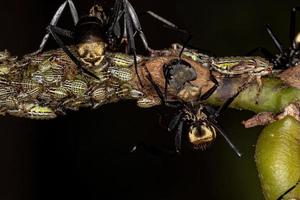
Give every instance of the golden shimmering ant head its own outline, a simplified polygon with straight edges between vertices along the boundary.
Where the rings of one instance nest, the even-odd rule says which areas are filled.
[[[194,149],[198,149],[205,150],[216,138],[216,133],[215,128],[205,123],[204,123],[199,126],[191,126],[189,130],[188,137],[189,141],[193,146]]]
[[[96,66],[100,64],[104,57],[106,45],[104,42],[97,40],[95,41],[89,41],[79,44],[77,50],[81,61],[89,66]]]

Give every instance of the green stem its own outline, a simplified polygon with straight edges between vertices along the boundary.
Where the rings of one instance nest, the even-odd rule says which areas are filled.
[[[300,91],[299,89],[287,86],[280,80],[276,78],[265,78],[261,81],[263,81],[263,86],[261,91],[258,96],[258,103],[256,104],[257,93],[258,89],[258,85],[255,83],[250,84],[249,87],[240,93],[230,106],[232,108],[238,109],[249,110],[257,113],[262,112],[270,111],[271,112],[279,112],[286,106],[291,103],[299,102],[300,98]],[[219,106],[223,104],[226,98],[226,90],[222,90],[225,85],[221,85],[219,89],[206,101],[210,104]],[[236,88],[236,81],[232,81],[232,82],[228,84],[232,84],[232,88]],[[228,87],[228,85],[225,86]]]

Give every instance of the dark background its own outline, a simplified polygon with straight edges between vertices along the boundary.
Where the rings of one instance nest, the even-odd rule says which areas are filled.
[[[240,159],[236,156],[220,136],[214,145],[205,152],[193,152],[186,147],[181,155],[176,157],[164,156],[155,157],[142,150],[134,154],[127,153],[134,144],[143,141],[147,144],[172,147],[173,136],[159,126],[156,108],[145,110],[137,108],[134,102],[121,102],[104,106],[97,110],[83,110],[79,112],[71,112],[66,116],[49,121],[36,121],[7,116],[0,119],[0,200],[7,200],[90,199],[173,199],[231,199],[258,200],[263,198],[261,192],[254,161],[254,147],[260,129],[244,130],[239,122],[251,116],[251,112],[226,111],[220,121],[234,142],[245,155]],[[297,1],[248,1],[234,0],[230,1],[214,0],[207,1],[191,0],[131,0],[138,13],[148,10],[152,10],[193,33],[192,45],[211,51],[220,56],[241,55],[258,46],[263,46],[275,52],[274,47],[264,28],[264,24],[270,23],[284,44],[288,44],[289,12],[292,7],[297,5]],[[0,48],[10,50],[16,56],[31,52],[37,49],[46,27],[55,11],[63,1],[17,0],[1,1],[0,12]],[[143,14],[141,21],[151,47],[156,49],[165,48],[182,37],[172,31],[162,28],[158,22]],[[94,1],[74,1],[80,13],[85,14]],[[68,11],[59,25],[70,28],[71,22]],[[56,48],[53,40],[47,48]]]

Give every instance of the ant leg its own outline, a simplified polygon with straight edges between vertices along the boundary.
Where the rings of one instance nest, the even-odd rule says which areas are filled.
[[[78,20],[78,14],[74,4],[72,0],[67,0],[60,6],[54,15],[50,23],[50,26],[56,26],[62,14],[65,9],[67,3],[69,4],[69,8],[70,8],[74,24],[75,25],[77,24]],[[45,45],[49,38],[50,34],[48,32],[43,38],[38,50],[33,53],[33,54],[37,54],[43,51]]]
[[[170,72],[171,70],[170,66],[169,66],[165,64],[163,66],[163,72],[165,80],[164,96],[167,100],[168,94],[168,88],[169,82],[171,78]]]
[[[57,43],[69,57],[77,66],[80,69],[85,73],[89,75],[90,76],[94,77],[95,79],[99,80],[99,77],[98,77],[88,70],[82,66],[81,62],[77,59],[75,55],[65,46],[60,38],[59,39],[58,33],[60,33],[61,29],[57,29],[57,27],[51,25],[47,27],[49,34],[51,34]]]
[[[269,35],[279,51],[280,51],[281,54],[284,54],[284,49],[281,43],[275,35],[270,26],[268,25],[266,25],[266,29]]]
[[[74,39],[74,32],[73,32],[69,30],[68,30],[55,26],[52,27],[54,31],[55,28],[55,32],[60,35],[66,37],[71,38],[69,39]]]
[[[201,94],[200,101],[202,101],[207,100],[216,90],[218,88],[219,84],[215,77],[213,75],[211,70],[210,73],[210,79],[214,84],[214,86],[207,91],[207,92],[202,95]]]
[[[280,196],[275,200],[283,200],[284,196],[290,192],[295,188],[296,188],[296,186],[300,183],[300,179],[296,184],[291,187]]]
[[[123,12],[121,12],[121,8],[122,4],[120,0],[115,0],[113,10],[115,12],[113,12],[111,17],[108,23],[112,25],[108,28],[108,31],[109,35],[113,35],[114,34],[119,38],[121,35],[120,27],[119,20],[123,14]]]
[[[183,125],[184,121],[183,120],[180,121],[182,118],[182,113],[179,113],[173,118],[169,124],[168,129],[168,131],[170,131],[174,130],[177,125],[177,128],[175,138],[175,148],[177,153],[180,153],[181,149],[181,145],[182,135]],[[178,101],[165,101],[164,97],[158,86],[154,81],[150,73],[146,67],[147,74],[148,72],[147,77],[149,81],[150,81],[157,93],[163,104],[169,107],[179,108],[182,107],[182,103]]]
[[[223,105],[219,108],[215,114],[215,118],[216,117],[220,116],[221,113],[230,106],[230,105],[235,99],[239,94],[247,88],[246,86],[252,81],[254,77],[252,76],[250,77],[249,77],[247,81],[240,86],[235,94],[231,97],[226,100]]]
[[[158,20],[159,21],[160,21],[168,27],[173,29],[174,30],[178,30],[179,28],[178,26],[164,18],[155,13],[151,11],[147,11],[146,13],[150,15],[152,17]]]
[[[217,124],[215,120],[216,119],[213,119],[209,118],[211,119],[207,121],[215,128],[218,133],[220,133],[225,140],[238,156],[241,157],[242,155],[242,154],[237,147],[233,144],[229,138],[225,133],[222,128],[218,125]]]
[[[124,21],[123,34],[120,44],[121,47],[124,43],[125,49],[125,53],[128,54],[130,52],[128,40],[127,27],[126,19],[124,17]]]
[[[139,20],[137,14],[134,9],[130,2],[127,0],[124,1],[125,5],[123,6],[126,6],[130,15],[133,25],[136,31],[139,35],[141,39],[146,50],[151,51],[151,49],[149,47],[145,34],[143,33],[141,25]]]
[[[177,129],[175,137],[175,148],[177,153],[180,153],[181,151],[182,136],[183,126],[183,121],[180,121],[178,126]]]
[[[147,72],[146,78],[148,79],[155,90],[158,96],[162,102],[162,104],[166,105],[165,104],[165,100],[164,96],[159,87],[155,82],[152,77],[152,76],[147,67],[145,67],[145,68]]]
[[[209,113],[207,121],[211,126],[215,128],[218,133],[222,135],[222,136],[229,145],[240,158],[242,155],[242,154],[239,150],[231,141],[220,125],[218,125],[218,122],[216,120],[216,116],[213,114],[215,111],[212,107],[208,106],[208,107],[206,106],[204,107],[205,113]]]
[[[173,117],[173,118],[170,122],[168,126],[168,131],[173,131],[178,124],[182,116],[182,115],[181,111],[180,113]]]
[[[143,85],[140,77],[138,72],[137,65],[137,57],[135,43],[134,38],[134,34],[132,20],[128,6],[125,6],[124,7],[124,19],[126,23],[124,25],[127,29],[126,34],[127,32],[129,48],[133,53],[134,59],[134,63],[135,71],[137,75],[139,82],[142,88],[143,86]],[[126,4],[127,5],[128,1],[126,0],[124,0],[124,4]]]
[[[72,0],[68,0],[69,7],[70,9],[74,24],[75,25],[78,23],[79,19],[77,10]]]
[[[225,102],[218,110],[215,115],[216,115],[217,118],[220,114],[221,113],[226,109],[229,107],[229,106],[239,94],[241,91],[239,91],[234,94],[236,95],[234,95],[225,101]]]
[[[165,105],[172,108],[178,108],[182,107],[182,102],[178,101],[179,100],[170,101],[166,101],[164,95],[157,84],[155,82],[153,79],[151,74],[147,68],[146,66],[145,68],[147,73],[146,78],[148,79],[155,90],[163,105]]]

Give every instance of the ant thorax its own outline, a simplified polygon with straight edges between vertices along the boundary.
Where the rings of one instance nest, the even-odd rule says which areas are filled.
[[[100,41],[88,41],[77,45],[77,52],[79,56],[81,61],[88,66],[91,67],[100,65],[104,57],[106,45],[104,42]]]

